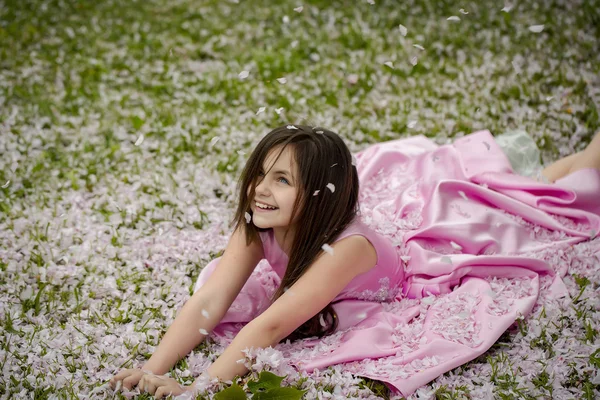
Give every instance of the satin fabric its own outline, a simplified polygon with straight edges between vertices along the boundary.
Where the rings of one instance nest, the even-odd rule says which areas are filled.
[[[473,133],[441,147],[423,135],[375,144],[356,154],[360,185],[361,213],[337,240],[353,235],[365,236],[374,246],[378,256],[376,267],[354,279],[332,302],[340,323],[334,335],[319,339],[311,338],[277,345],[291,365],[308,372],[340,363],[353,374],[383,381],[394,391],[406,396],[438,376],[481,355],[520,317],[531,312],[541,292],[550,297],[569,296],[562,279],[567,272],[567,263],[553,263],[552,254],[565,254],[574,244],[594,238],[600,230],[600,169],[579,170],[551,184],[515,174],[508,159],[488,130]],[[261,232],[265,258],[258,266],[212,335],[228,343],[242,327],[269,307],[270,299],[284,274],[288,258],[278,245],[271,231]],[[200,274],[194,290],[199,289],[219,263],[218,258],[211,261]]]

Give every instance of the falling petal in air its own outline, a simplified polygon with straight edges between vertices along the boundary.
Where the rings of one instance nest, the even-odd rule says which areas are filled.
[[[407,123],[407,127],[410,129],[414,128],[417,124],[417,121],[416,120],[412,120]]]
[[[244,79],[246,79],[249,75],[249,71],[245,70],[244,70],[239,73],[238,77],[243,80]]]
[[[144,135],[142,133],[138,138],[134,144],[135,146],[139,146],[143,143],[144,139]]]
[[[406,27],[404,25],[400,24],[399,26],[400,34],[404,37],[406,37],[408,31]]]
[[[410,63],[414,66],[416,66],[418,62],[418,58],[415,56],[410,59]]]
[[[215,146],[214,145],[220,140],[220,137],[213,137],[210,142],[210,146],[211,148]]]
[[[388,61],[384,63],[384,65],[390,67],[388,68],[394,69],[393,63],[392,61]]]
[[[325,322],[323,314],[321,313],[319,317],[319,321],[321,326],[324,327],[326,327],[327,326]]]
[[[201,313],[204,316],[202,317],[209,318],[209,314],[207,310],[203,309],[202,308]]]
[[[303,6],[298,6],[300,7],[297,7],[293,9],[294,11],[299,13],[303,11]]]
[[[202,328],[201,329],[200,327],[199,332],[204,335],[208,335],[209,334],[208,331]]]
[[[418,44],[413,44],[413,48],[414,47],[420,50],[425,50],[424,47]]]
[[[7,188],[9,185],[11,181],[9,179],[5,184],[0,187],[5,188]]]
[[[285,84],[287,81],[288,80],[284,77],[280,78],[275,79],[281,84]]]
[[[279,116],[281,113],[284,109],[284,107],[280,107],[280,108],[275,109],[275,111]]]
[[[538,33],[542,32],[544,29],[544,25],[533,25],[529,27],[529,29],[531,32]]]
[[[456,16],[451,16],[446,19],[449,21],[459,21],[461,20],[460,17]]]
[[[352,165],[356,167],[357,165],[357,160],[355,156],[355,155],[352,154]]]
[[[257,115],[265,111],[266,109],[266,107],[260,107],[256,113],[256,115]]]
[[[458,11],[461,13],[465,15],[469,14],[470,13],[466,11],[462,8]]]
[[[514,7],[511,5],[507,5],[501,9],[502,12],[506,12],[506,13],[510,12],[510,10]]]
[[[247,212],[245,212],[245,218],[247,223],[249,224],[251,221],[251,215]]]

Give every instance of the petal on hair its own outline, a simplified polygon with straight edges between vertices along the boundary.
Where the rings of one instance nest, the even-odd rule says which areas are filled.
[[[325,132],[321,130],[317,130],[317,131],[314,132],[318,134],[322,134]]]
[[[326,186],[332,193],[335,192],[335,185],[331,183],[328,183]]]
[[[324,244],[322,247],[323,251],[324,251],[330,254],[330,255],[334,255],[334,249],[328,244]]]
[[[251,221],[251,215],[247,212],[245,212],[245,218],[247,223],[250,223]]]
[[[313,196],[319,195],[317,194],[321,191],[319,190],[317,190],[313,193]]]
[[[298,128],[296,126],[292,125],[287,125],[287,127],[286,128],[290,130],[297,130]]]
[[[325,322],[323,314],[321,313],[319,317],[319,321],[321,326],[324,327],[326,327],[327,326]]]

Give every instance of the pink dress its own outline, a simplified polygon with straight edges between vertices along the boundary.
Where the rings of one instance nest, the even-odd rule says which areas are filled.
[[[509,161],[488,131],[478,131],[441,147],[422,135],[372,145],[356,155],[360,181],[361,214],[336,240],[353,235],[363,235],[374,245],[378,258],[376,267],[354,279],[333,301],[340,325],[335,333],[322,339],[309,339],[276,345],[297,369],[309,372],[336,364],[356,375],[383,381],[394,391],[405,396],[444,373],[481,355],[522,315],[528,314],[541,296],[554,297],[569,296],[561,277],[567,273],[566,267],[557,268],[556,257],[569,258],[572,245],[594,238],[600,230],[600,170],[588,169],[577,171],[550,185],[514,174]],[[271,231],[261,233],[266,259],[260,263],[213,334],[230,341],[241,327],[268,308],[270,296],[278,286],[287,264],[287,256],[276,243]],[[219,261],[215,258],[201,271],[195,290],[204,283]]]

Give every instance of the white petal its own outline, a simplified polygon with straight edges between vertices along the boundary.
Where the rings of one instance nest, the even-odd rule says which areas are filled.
[[[318,134],[322,134],[325,132],[321,130],[317,130],[317,131],[314,132]]]
[[[256,113],[256,115],[257,115],[265,111],[266,109],[266,107],[260,107]]]
[[[207,310],[203,309],[202,308],[201,313],[205,318],[209,318],[209,314]]]
[[[137,146],[141,145],[144,140],[144,136],[145,135],[141,134],[136,141],[134,145]]]
[[[284,107],[280,107],[280,108],[275,109],[275,111],[279,116],[281,113],[284,109]]]
[[[242,359],[237,360],[236,363],[241,364],[243,364],[245,361],[246,360],[242,358]]]
[[[245,218],[247,223],[249,224],[251,221],[251,215],[247,212],[245,212]]]
[[[448,256],[442,256],[440,260],[442,262],[450,264],[453,264],[451,258]]]
[[[388,61],[383,64],[387,66],[390,68],[394,69],[393,63],[392,61]]]
[[[327,326],[325,322],[323,314],[321,313],[319,317],[319,321],[321,326],[324,327],[326,327]]]
[[[425,50],[424,47],[418,44],[413,44],[413,48],[414,47],[420,50]]]
[[[417,124],[417,121],[416,120],[412,120],[407,123],[407,127],[410,129],[414,128]]]
[[[464,191],[458,191],[459,195],[465,200],[468,200],[468,198],[465,193]]]
[[[286,14],[282,19],[282,20],[284,24],[288,24],[290,20],[288,16]]]
[[[459,21],[461,20],[460,17],[456,16],[451,16],[446,19],[449,21]]]
[[[120,391],[120,390],[122,386],[122,380],[118,380],[116,385],[115,390],[116,392]]]
[[[406,36],[408,31],[406,27],[404,25],[400,24],[399,26],[400,34],[405,37]]]
[[[531,32],[538,33],[542,32],[544,28],[544,25],[533,25],[529,27],[529,29]]]
[[[461,13],[467,15],[465,14],[469,14],[470,13],[466,11],[462,8],[458,11]]]
[[[238,150],[237,153],[238,155],[242,156],[246,154],[246,152],[242,150]]]
[[[415,56],[410,59],[410,63],[414,66],[416,66],[418,62],[418,58]]]
[[[220,139],[220,137],[213,137],[210,142],[210,147],[212,148]]]
[[[326,186],[332,193],[335,192],[335,185],[331,183],[328,183]]]
[[[204,330],[206,329],[201,328],[200,327],[199,332],[204,335],[208,335],[209,334],[208,331]]]
[[[298,128],[296,126],[292,125],[287,125],[287,127],[286,128],[290,130],[297,130]]]
[[[514,7],[512,5],[508,5],[506,6],[500,10],[507,13],[511,11],[510,10]]]
[[[11,181],[9,179],[5,184],[0,187],[5,188],[7,188],[9,185]]]
[[[322,247],[323,250],[331,255],[334,255],[334,249],[328,244],[324,244]]]
[[[303,11],[303,6],[299,6],[299,7],[294,8],[294,11],[299,13]]]
[[[355,155],[352,154],[352,165],[356,167],[357,165],[357,160],[355,156]]]
[[[313,196],[319,195],[317,194],[321,191],[319,190],[317,190],[313,193]]]
[[[287,81],[288,80],[284,77],[280,78],[275,79],[281,84],[285,84]]]
[[[238,77],[243,80],[244,79],[246,79],[249,75],[249,71],[245,70],[244,70],[239,73]]]
[[[348,74],[347,81],[348,83],[353,85],[357,83],[359,79],[359,75],[357,74],[350,74],[349,76]]]
[[[365,312],[364,312],[357,314],[356,317],[361,320],[363,320],[367,317],[367,313]]]
[[[450,243],[453,248],[460,251],[461,249],[462,251],[463,247],[453,241],[450,242]]]

